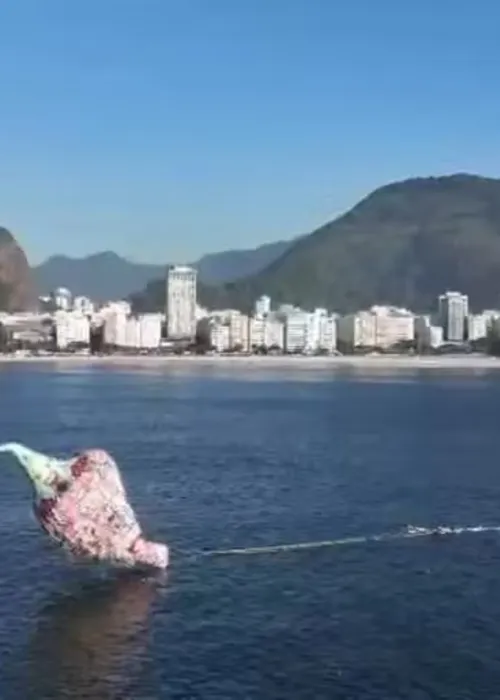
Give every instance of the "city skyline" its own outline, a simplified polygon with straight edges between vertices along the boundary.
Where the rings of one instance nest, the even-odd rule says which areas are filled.
[[[3,353],[22,348],[23,344],[48,350],[89,352],[158,354],[164,351],[186,353],[212,351],[221,354],[261,354],[336,355],[351,354],[364,349],[380,352],[413,353],[439,352],[440,348],[474,345],[484,354],[490,348],[497,355],[500,336],[500,310],[484,310],[478,314],[470,314],[468,295],[448,290],[437,297],[433,314],[418,314],[406,308],[378,304],[346,315],[322,308],[307,311],[291,304],[283,304],[273,307],[271,296],[263,295],[254,300],[253,312],[246,314],[234,309],[207,310],[196,304],[196,270],[187,266],[169,266],[165,280],[165,313],[134,314],[130,303],[123,300],[111,301],[95,306],[91,299],[71,295],[70,289],[57,288],[50,297],[52,311],[35,314],[0,314],[0,336]]]

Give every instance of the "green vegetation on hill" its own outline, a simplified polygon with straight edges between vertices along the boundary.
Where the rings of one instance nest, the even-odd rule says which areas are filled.
[[[418,311],[434,309],[437,295],[448,288],[469,293],[473,305],[477,308],[500,306],[500,180],[463,174],[444,177],[419,178],[390,184],[374,191],[344,215],[297,241],[278,258],[258,273],[237,281],[216,287],[200,286],[199,301],[210,308],[231,307],[248,310],[259,295],[268,293],[275,303],[289,302],[308,308],[323,306],[343,312],[367,307],[375,303],[404,305]],[[142,309],[164,308],[165,284],[161,281],[149,283],[142,294],[136,295],[133,300]]]

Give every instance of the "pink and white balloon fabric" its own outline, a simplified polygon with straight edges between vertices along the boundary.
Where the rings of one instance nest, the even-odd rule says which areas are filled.
[[[44,455],[17,443],[8,443],[0,447],[0,452],[11,452],[25,469],[34,488],[34,509],[35,515],[43,530],[74,557],[126,567],[148,567],[163,569],[168,567],[169,551],[166,545],[149,541],[144,536],[127,496],[118,467],[112,457],[105,451],[98,449],[87,450],[69,460],[61,460]]]

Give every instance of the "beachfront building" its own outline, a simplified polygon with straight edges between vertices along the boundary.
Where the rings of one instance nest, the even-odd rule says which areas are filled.
[[[254,316],[250,318],[249,325],[249,345],[251,350],[265,346],[266,334],[266,319],[261,317],[259,318]]]
[[[318,350],[319,344],[320,332],[322,324],[322,319],[328,315],[325,309],[317,309],[312,313],[306,313],[306,323],[305,344],[303,351],[308,354],[311,354]]]
[[[90,322],[89,317],[78,312],[68,312],[60,310],[54,314],[54,324],[56,345],[59,350],[63,350],[72,345],[90,346]]]
[[[284,332],[284,348],[286,353],[300,353],[305,352],[308,348],[308,341],[312,334],[310,326],[310,314],[300,310],[295,310],[285,315]]]
[[[108,314],[104,320],[103,339],[104,344],[109,347],[119,348],[152,350],[158,348],[161,342],[161,330],[162,316],[159,314],[146,314],[137,316],[127,315],[120,311]]]
[[[319,350],[325,350],[333,354],[337,348],[337,336],[336,332],[337,326],[336,324],[337,320],[337,314],[331,314],[326,318],[324,319],[320,329]]]
[[[120,346],[124,349],[140,349],[141,345],[140,322],[138,318],[132,316],[127,318],[124,328],[124,333],[123,344]]]
[[[352,350],[359,347],[375,347],[376,343],[376,319],[375,315],[367,311],[362,311],[342,316],[337,319],[337,342],[345,350]]]
[[[467,337],[469,341],[475,341],[483,339],[487,337],[490,325],[490,319],[486,314],[482,313],[480,314],[469,314],[467,320]]]
[[[162,324],[163,318],[162,314],[156,313],[141,314],[137,317],[139,325],[139,347],[142,349],[147,349],[151,350],[159,348],[161,341]]]
[[[319,351],[334,352],[336,348],[336,315],[328,315],[327,309],[319,308],[310,313],[291,305],[281,305],[274,316],[283,323],[283,330],[284,334],[283,346],[286,353],[304,353],[311,354]]]
[[[410,343],[415,339],[414,321],[414,317],[412,313],[405,309],[389,306],[373,306],[370,311],[375,317],[375,346],[379,348],[386,349],[402,343]]]
[[[233,309],[212,311],[210,314],[198,320],[197,329],[197,334],[201,337],[205,337],[210,343],[214,347],[220,352],[230,351],[233,352],[248,352],[249,348],[249,317],[238,311]]]
[[[309,353],[323,352],[332,353],[336,350],[336,315],[329,315],[326,309],[320,308],[316,308],[313,313],[307,314],[307,322],[305,351]]]
[[[415,335],[417,347],[419,351],[427,349],[435,349],[443,344],[443,328],[432,323],[432,318],[428,315],[423,315],[415,318]]]
[[[230,325],[226,322],[214,321],[210,327],[210,339],[212,347],[218,352],[228,352],[231,348]]]
[[[448,291],[439,297],[438,311],[440,323],[444,331],[444,340],[451,342],[464,342],[466,334],[466,325],[469,307],[468,296],[458,292],[452,291]]]
[[[126,343],[127,329],[127,315],[119,310],[106,313],[103,322],[103,342],[105,346],[112,347],[125,347]]]
[[[272,314],[266,318],[265,335],[265,344],[267,348],[278,350],[284,350],[284,334],[285,330],[284,323],[277,317]]]
[[[273,348],[282,350],[284,346],[284,325],[282,321],[271,313],[270,315],[262,318],[252,317],[249,322],[249,338],[248,342],[250,349],[265,348]]]
[[[167,270],[166,293],[166,304],[167,336],[172,339],[183,339],[194,338],[196,332],[197,316],[197,273],[194,268],[186,266],[172,266]]]
[[[231,350],[238,350],[242,352],[248,352],[249,348],[249,317],[235,310],[230,310],[227,315],[227,320],[229,328],[229,342]]]
[[[347,315],[337,319],[337,338],[340,344],[347,350],[361,347],[387,349],[402,343],[411,343],[415,337],[414,317],[408,310],[387,306],[374,306],[369,310]]]

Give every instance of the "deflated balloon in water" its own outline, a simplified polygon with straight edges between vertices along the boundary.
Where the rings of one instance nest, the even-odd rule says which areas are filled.
[[[62,460],[42,454],[17,443],[8,443],[0,446],[0,452],[11,452],[25,469],[34,488],[34,511],[38,521],[45,532],[75,557],[114,564],[127,567],[146,566],[164,569],[168,566],[169,551],[166,545],[145,540],[134,512],[128,500],[118,467],[112,457],[105,451],[96,449],[88,450],[68,460]]]

